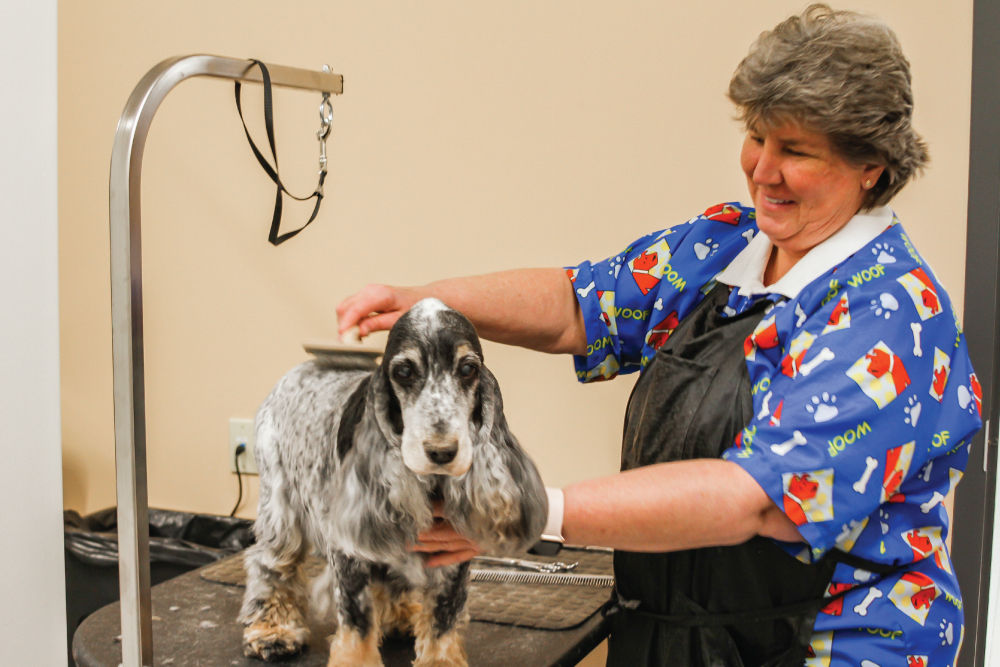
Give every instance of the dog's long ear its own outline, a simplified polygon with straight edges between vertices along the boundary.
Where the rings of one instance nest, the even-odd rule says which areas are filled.
[[[379,368],[373,373],[368,391],[368,397],[375,410],[376,421],[384,437],[391,442],[398,443],[403,431],[403,424],[400,404],[396,395],[389,377],[389,355],[386,353]]]
[[[527,549],[538,540],[547,516],[547,503],[543,483],[536,467],[524,451],[507,424],[498,383],[490,371],[482,367],[473,416],[479,440],[475,445],[480,460],[489,464],[480,466],[475,460],[465,478],[464,487],[470,496],[465,499],[453,498],[454,507],[450,515],[458,530],[474,536],[487,548],[502,553],[513,553]],[[475,507],[491,508],[484,514],[473,511]]]
[[[476,402],[472,415],[472,420],[476,430],[486,437],[491,433],[497,414],[502,416],[503,408],[502,399],[497,380],[485,365],[481,367],[479,382],[476,392]]]
[[[338,458],[342,461],[353,446],[355,429],[360,422],[364,414],[367,390],[372,377],[370,376],[364,379],[352,393],[345,403],[338,430],[336,447]]]
[[[397,436],[401,436],[403,432],[403,423],[400,404],[390,382],[386,379],[387,393],[387,407],[386,416],[394,432]]]

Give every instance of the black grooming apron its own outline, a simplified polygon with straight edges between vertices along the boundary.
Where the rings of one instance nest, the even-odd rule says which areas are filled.
[[[641,553],[615,551],[616,605],[610,609],[611,628],[608,665],[634,667],[658,665],[693,667],[802,666],[818,610],[825,602],[822,598],[835,566],[831,558],[807,565],[790,556],[770,539],[757,537],[739,546],[705,548],[669,553]],[[762,318],[766,299],[736,317],[721,316],[730,288],[719,283],[689,317],[685,318],[650,363],[634,386],[626,414],[622,455],[622,470],[668,461],[719,457],[753,416],[753,406],[743,344]]]

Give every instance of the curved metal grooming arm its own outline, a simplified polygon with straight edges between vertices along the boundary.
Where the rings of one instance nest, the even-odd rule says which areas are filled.
[[[204,76],[260,83],[261,73],[246,60],[206,55],[190,55],[165,60],[149,71],[133,90],[120,119],[113,144],[110,174],[110,228],[113,366],[119,557],[122,628],[122,664],[128,667],[152,665],[152,641],[148,533],[142,309],[140,188],[142,155],[152,116],[169,91],[186,78]],[[267,64],[273,85],[340,94],[344,88],[341,75]]]

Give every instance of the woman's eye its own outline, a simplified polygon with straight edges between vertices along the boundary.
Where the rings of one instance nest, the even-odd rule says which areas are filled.
[[[468,379],[474,377],[478,371],[478,366],[470,362],[464,362],[459,366],[458,371],[461,378]]]
[[[411,379],[414,373],[412,366],[408,363],[403,363],[394,367],[392,373],[393,377],[398,381],[405,381]]]

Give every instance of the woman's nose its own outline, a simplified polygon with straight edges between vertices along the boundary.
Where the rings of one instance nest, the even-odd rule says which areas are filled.
[[[756,163],[753,170],[753,182],[759,185],[774,185],[780,183],[782,179],[780,164],[780,158],[765,144],[758,153]]]

